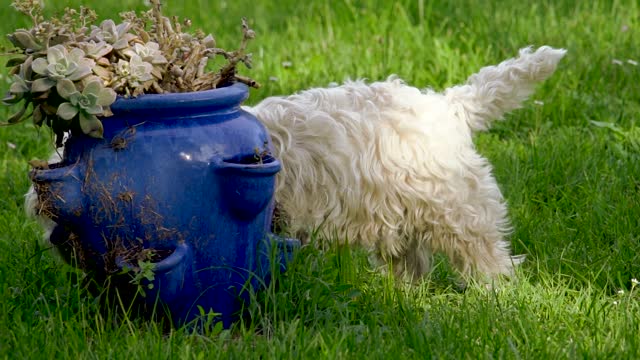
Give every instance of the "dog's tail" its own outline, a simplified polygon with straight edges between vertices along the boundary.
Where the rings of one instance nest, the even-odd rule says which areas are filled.
[[[465,85],[456,86],[446,90],[445,95],[449,101],[460,105],[469,126],[474,131],[488,130],[492,121],[501,119],[504,114],[519,107],[533,92],[537,84],[545,80],[552,75],[560,61],[567,51],[563,49],[555,49],[548,46],[543,46],[534,51],[529,47],[521,49],[517,58],[506,60],[497,65],[482,68],[479,72],[470,76]]]

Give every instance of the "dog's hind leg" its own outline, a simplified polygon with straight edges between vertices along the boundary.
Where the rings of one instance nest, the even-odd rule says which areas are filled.
[[[447,201],[440,210],[442,217],[434,228],[433,241],[433,250],[447,254],[453,266],[464,276],[470,276],[480,280],[491,280],[500,275],[512,275],[515,266],[522,262],[523,257],[512,257],[510,253],[510,247],[506,237],[511,229],[507,217],[507,208],[499,189],[488,167],[473,168],[469,167],[463,180],[456,182],[455,193],[445,197]]]
[[[423,241],[414,241],[406,251],[392,259],[393,270],[397,278],[400,278],[408,282],[417,282],[426,274],[431,271],[432,261],[432,252],[428,243]]]
[[[448,256],[453,266],[465,277],[469,276],[482,281],[490,281],[501,275],[512,276],[516,265],[522,262],[523,257],[512,257],[509,244],[505,237],[505,232],[502,225],[504,220],[487,217],[481,219],[482,213],[488,211],[484,206],[474,207],[467,204],[464,209],[460,209],[464,217],[471,220],[448,225],[449,235],[443,237],[446,242],[444,251]],[[457,215],[451,214],[452,218]]]

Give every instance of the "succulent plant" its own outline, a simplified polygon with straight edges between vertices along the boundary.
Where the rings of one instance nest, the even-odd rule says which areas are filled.
[[[44,77],[34,80],[32,87],[32,92],[43,92],[48,90],[61,80],[66,79],[73,81],[79,80],[91,74],[92,68],[96,64],[93,60],[86,58],[84,51],[78,48],[73,48],[69,53],[63,45],[56,45],[47,49],[47,58],[38,58],[33,61],[32,68],[34,72],[44,76]]]
[[[140,57],[144,61],[150,63],[154,65],[166,64],[168,62],[159,49],[159,44],[151,41],[150,41],[143,45],[138,43],[134,44],[134,46],[124,50],[123,53],[131,58],[136,55]]]
[[[69,101],[61,103],[58,107],[56,115],[65,120],[70,121],[79,114],[79,123],[80,127],[85,134],[95,137],[102,137],[103,128],[101,123],[97,116],[103,114],[106,108],[114,102],[116,98],[116,94],[111,88],[105,88],[99,80],[90,81],[85,86],[82,92],[78,91],[74,83],[67,79],[62,79],[57,83],[56,88],[59,95]]]
[[[143,60],[140,56],[133,54],[130,60],[128,61],[120,59],[116,65],[115,71],[120,78],[128,83],[130,87],[135,88],[139,87],[145,82],[153,79],[151,73],[153,65]]]
[[[24,98],[28,94],[31,92],[32,81],[31,80],[32,69],[31,68],[32,59],[30,56],[24,63],[19,65],[19,70],[18,74],[13,74],[12,78],[13,82],[10,87],[9,92],[9,96],[2,100],[5,102],[10,103],[16,103]]]
[[[125,12],[121,14],[122,22],[118,24],[110,19],[102,21],[98,26],[94,25],[98,15],[90,9],[82,7],[78,10],[67,8],[61,18],[45,19],[42,13],[44,0],[13,0],[12,5],[17,11],[31,18],[34,25],[32,29],[18,29],[7,36],[15,48],[8,53],[13,56],[7,63],[12,82],[2,103],[21,106],[5,123],[16,123],[31,116],[36,126],[49,125],[56,136],[56,145],[61,146],[66,133],[80,132],[97,137],[103,136],[101,119],[111,115],[109,106],[114,102],[117,96],[130,97],[145,93],[185,92],[206,90],[223,86],[238,80],[256,88],[260,85],[256,81],[236,74],[239,62],[251,68],[251,55],[245,53],[247,43],[256,36],[243,18],[241,43],[236,51],[227,51],[217,47],[214,37],[198,30],[190,33],[183,30],[190,26],[190,21],[164,16],[161,11],[160,0],[149,0],[151,10],[143,13]],[[207,71],[209,59],[223,57],[227,62],[216,71]],[[33,112],[26,112],[31,105]]]
[[[123,49],[129,46],[129,42],[135,38],[135,35],[128,33],[131,28],[131,24],[127,22],[124,22],[116,26],[115,21],[109,19],[102,22],[99,27],[96,26],[92,26],[92,30],[90,35],[92,39],[99,42],[103,41],[111,45],[114,49],[118,50]]]
[[[23,98],[25,94],[29,93],[31,90],[31,82],[26,80],[20,76],[13,74],[13,82],[10,88],[10,93],[16,95],[16,100],[19,100]]]
[[[16,104],[26,98],[30,97],[32,83],[31,78],[31,66],[32,58],[28,57],[23,64],[18,65],[19,72],[12,75],[13,82],[10,87],[8,94],[2,100],[3,103],[9,105]],[[20,122],[24,116],[29,105],[29,101],[25,100],[25,103],[22,108],[7,119],[7,123],[11,124]]]
[[[85,52],[87,57],[97,60],[104,57],[113,51],[113,47],[104,41],[100,41],[96,42],[93,40],[89,40],[91,41],[81,43],[80,45]]]

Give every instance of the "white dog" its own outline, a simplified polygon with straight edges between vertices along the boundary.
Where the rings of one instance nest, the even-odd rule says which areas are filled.
[[[522,49],[518,58],[505,61],[496,66],[485,67],[469,78],[466,85],[449,88],[442,94],[418,90],[393,77],[384,82],[366,84],[361,81],[349,82],[340,87],[311,89],[292,96],[268,98],[249,110],[266,125],[283,168],[278,175],[276,198],[279,210],[283,212],[292,235],[303,239],[310,229],[319,229],[325,236],[366,247],[385,263],[391,262],[396,274],[414,280],[429,271],[432,253],[442,251],[463,275],[479,275],[484,278],[502,274],[511,274],[514,266],[522,261],[524,257],[512,257],[505,236],[509,229],[506,206],[487,160],[476,152],[472,139],[473,132],[488,129],[492,120],[501,118],[503,114],[519,107],[534,90],[535,85],[549,77],[566,51],[542,46],[534,52],[529,48]]]
[[[277,176],[276,202],[291,235],[307,242],[309,231],[318,230],[324,237],[359,245],[371,250],[378,260],[392,265],[396,275],[414,281],[429,271],[434,252],[443,252],[462,275],[490,279],[501,274],[509,275],[524,256],[512,257],[505,236],[509,230],[506,205],[486,159],[476,152],[472,139],[474,132],[488,129],[492,121],[519,107],[534,90],[535,85],[551,76],[566,51],[545,46],[534,51],[530,48],[521,49],[519,57],[482,69],[468,79],[467,84],[450,88],[440,94],[429,90],[421,91],[392,76],[387,81],[368,84],[361,81],[348,82],[340,87],[311,89],[291,96],[269,98],[252,108],[245,108],[264,123],[271,135],[276,157],[282,161],[282,170]],[[32,189],[27,195],[26,209],[34,216],[38,199]],[[45,228],[50,230],[51,220],[44,220]]]

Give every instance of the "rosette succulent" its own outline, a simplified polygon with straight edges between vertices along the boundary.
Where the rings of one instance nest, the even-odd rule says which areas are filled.
[[[56,89],[59,95],[68,101],[60,104],[57,111],[56,115],[62,119],[70,121],[78,115],[79,117],[79,126],[85,134],[95,137],[102,137],[103,129],[101,122],[96,116],[102,116],[108,108],[116,99],[116,93],[111,89],[104,87],[99,80],[89,81],[85,86],[82,92],[78,91],[74,83],[67,79],[62,79],[57,84]]]
[[[10,101],[14,101],[16,102],[23,99],[25,95],[31,91],[31,81],[26,81],[23,77],[13,74],[13,82],[9,90],[13,97]],[[7,100],[4,101],[8,102]]]
[[[97,60],[104,57],[110,53],[114,48],[105,41],[97,41],[91,40],[88,42],[80,43],[85,52],[87,57]]]
[[[143,61],[150,63],[154,65],[166,64],[167,60],[162,54],[159,49],[159,44],[151,41],[143,45],[138,43],[134,44],[134,46],[123,51],[123,53],[131,58],[135,55],[139,56]]]
[[[151,64],[142,60],[140,56],[133,54],[129,61],[119,60],[116,66],[116,74],[124,81],[134,88],[141,86],[144,82],[154,79],[151,74],[152,68]]]
[[[28,57],[23,63],[19,65],[19,70],[17,74],[13,74],[12,78],[13,82],[10,87],[9,93],[3,100],[4,103],[9,104],[15,104],[21,100],[31,92],[32,83],[31,79],[32,75],[31,63],[32,65],[32,57]]]
[[[31,64],[33,59],[30,55],[22,64],[18,65],[18,71],[11,76],[13,81],[7,94],[2,100],[3,103],[7,105],[17,104],[21,101],[25,100],[24,104],[20,110],[12,115],[7,119],[7,123],[11,124],[20,122],[23,119],[29,104],[30,103],[32,82],[31,80],[32,76]]]
[[[17,123],[30,117],[36,126],[48,125],[55,135],[56,146],[62,146],[68,134],[102,136],[102,119],[112,114],[108,106],[116,99],[116,94],[126,97],[135,97],[144,93],[196,92],[222,87],[237,81],[245,83],[250,86],[260,87],[254,80],[237,74],[237,65],[241,62],[251,68],[250,54],[245,53],[247,42],[256,35],[242,19],[242,38],[238,49],[230,52],[217,47],[214,37],[200,30],[189,32],[185,30],[191,27],[190,20],[162,14],[161,0],[149,0],[150,10],[143,13],[132,11],[120,13],[121,24],[109,19],[97,23],[98,15],[89,8],[66,8],[61,16],[47,18],[42,11],[44,5],[42,0],[12,0],[10,6],[32,20],[32,28],[14,30],[7,36],[13,48],[1,53],[11,57],[6,64],[11,84],[2,100],[4,104],[19,107],[8,119],[0,119],[0,125]],[[215,72],[209,70],[212,64],[207,61],[217,58],[226,60]]]
[[[33,92],[43,92],[48,90],[61,80],[66,79],[73,81],[79,80],[91,74],[93,65],[94,67],[96,62],[85,57],[85,53],[81,49],[73,48],[69,53],[63,45],[57,45],[47,49],[47,58],[36,58],[32,64],[32,71],[45,77],[33,80],[32,89]]]
[[[91,38],[99,42],[103,41],[111,45],[114,49],[118,50],[123,49],[129,46],[129,41],[135,38],[135,35],[128,33],[131,28],[131,24],[127,22],[124,22],[116,26],[115,22],[110,19],[103,21],[100,25],[100,27],[92,26]]]

